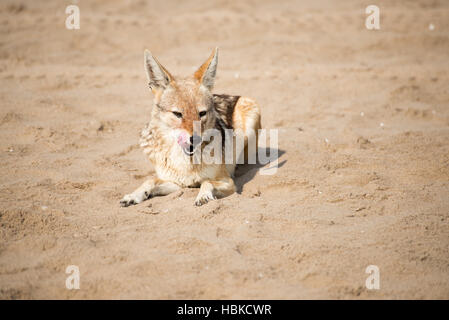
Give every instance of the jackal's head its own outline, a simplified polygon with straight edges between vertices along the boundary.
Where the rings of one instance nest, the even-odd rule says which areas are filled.
[[[148,50],[145,50],[144,57],[144,64],[148,79],[150,88],[154,95],[154,104],[152,116],[152,121],[171,136],[180,146],[186,155],[192,156],[195,152],[196,148],[201,145],[202,139],[198,132],[203,132],[214,127],[216,119],[215,111],[213,107],[213,99],[211,91],[213,87],[218,59],[218,48],[215,48],[206,62],[191,76],[183,78],[175,77],[168,72]]]

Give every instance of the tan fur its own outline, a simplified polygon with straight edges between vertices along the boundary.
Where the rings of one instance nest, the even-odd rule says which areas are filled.
[[[193,161],[197,154],[187,155],[177,140],[180,135],[192,136],[194,132],[193,121],[201,121],[201,132],[214,128],[232,128],[238,130],[239,134],[244,135],[244,151],[246,155],[249,139],[257,139],[257,131],[260,127],[260,111],[258,105],[249,98],[224,95],[213,95],[210,91],[213,86],[217,61],[217,49],[215,49],[207,61],[196,71],[192,77],[180,78],[173,77],[147,50],[145,54],[145,65],[150,87],[154,95],[154,105],[150,122],[142,131],[140,144],[154,166],[157,177],[148,180],[132,193],[124,196],[121,202],[122,206],[126,206],[139,203],[148,198],[159,195],[165,195],[184,187],[200,187],[200,191],[195,201],[195,205],[202,205],[213,199],[227,196],[235,192],[235,186],[232,177],[235,165],[225,165],[223,155],[221,164],[207,164],[201,161],[197,164]],[[206,144],[201,144],[198,148],[204,148]],[[200,112],[205,112],[205,116],[200,116]],[[183,117],[178,117],[175,113],[180,113]],[[236,150],[236,154],[243,151]]]
[[[233,127],[237,130],[239,129],[243,131],[244,135],[245,143],[244,154],[246,161],[249,156],[248,146],[251,139],[255,139],[255,143],[253,145],[258,146],[258,130],[261,129],[260,115],[260,111],[257,104],[254,100],[245,97],[241,97],[238,101],[236,105],[235,110],[233,114]]]

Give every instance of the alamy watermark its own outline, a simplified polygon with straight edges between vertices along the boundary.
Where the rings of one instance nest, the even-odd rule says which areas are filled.
[[[80,29],[80,10],[78,6],[76,5],[70,5],[66,7],[65,13],[69,15],[66,19],[65,21],[65,25],[67,29],[72,30],[76,30]]]
[[[366,7],[365,12],[368,16],[365,21],[365,27],[369,30],[379,30],[380,28],[380,10],[378,6],[374,5],[370,5]]]
[[[67,289],[71,290],[76,289],[80,289],[80,274],[79,267],[75,265],[68,265],[66,269],[66,274],[70,274],[69,275],[66,279],[66,280],[65,284]]]
[[[365,269],[365,273],[369,274],[368,278],[366,280],[365,285],[367,289],[372,290],[379,290],[380,288],[380,271],[378,266],[374,265],[370,265]]]
[[[225,164],[229,165],[246,164],[258,164],[264,166],[268,164],[268,166],[260,170],[260,174],[265,175],[272,175],[276,173],[278,165],[278,129],[257,129],[259,130],[248,129],[244,132],[239,129],[225,129],[221,130],[213,128],[201,132],[201,121],[194,121],[193,125],[194,129],[191,137],[183,130],[175,131],[175,138],[185,154],[191,157],[192,163],[197,164],[203,163],[208,164]]]

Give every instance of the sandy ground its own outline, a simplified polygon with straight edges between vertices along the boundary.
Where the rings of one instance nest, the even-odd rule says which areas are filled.
[[[52,298],[169,298],[208,299],[241,298],[331,298],[344,299],[449,298],[449,3],[445,1],[375,1],[381,11],[381,31],[370,31],[365,28],[365,7],[373,1],[282,1],[237,1],[233,4],[223,1],[78,1],[81,12],[81,30],[65,29],[65,8],[71,1],[1,1],[0,8],[0,297],[5,299]],[[149,48],[172,73],[184,75],[194,71],[208,56],[215,45],[221,47],[215,92],[252,96],[262,105],[263,127],[279,129],[279,169],[274,176],[259,175],[257,167],[240,167],[236,181],[240,192],[199,208],[193,206],[196,189],[156,198],[133,207],[121,208],[118,201],[155,172],[138,146],[139,132],[150,118],[151,99],[142,65],[144,48]],[[66,266],[77,265],[80,269],[81,290],[66,290]],[[372,264],[380,268],[380,290],[367,290],[365,268]]]

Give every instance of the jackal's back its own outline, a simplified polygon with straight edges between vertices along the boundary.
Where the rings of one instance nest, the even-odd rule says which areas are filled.
[[[233,116],[235,109],[235,107],[240,97],[241,96],[237,96],[222,94],[213,94],[214,107],[217,112],[217,116],[222,120],[227,128],[233,128]]]

